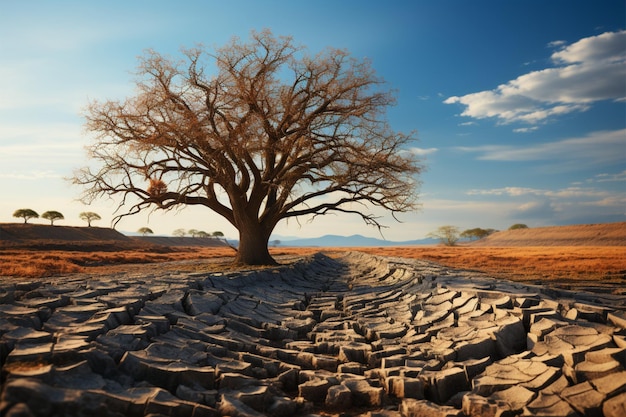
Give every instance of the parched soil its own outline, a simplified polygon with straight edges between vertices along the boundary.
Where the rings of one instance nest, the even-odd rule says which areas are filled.
[[[319,254],[280,267],[209,274],[191,274],[164,270],[161,263],[140,273],[79,274],[6,284],[0,282],[0,313],[1,415],[12,416],[139,416],[149,415],[204,416],[455,416],[622,416],[626,399],[626,377],[624,351],[626,344],[626,294],[606,294],[566,291],[496,279],[482,273],[448,268],[428,261],[378,257],[352,251],[333,258]]]
[[[98,239],[86,243],[74,242],[77,250],[58,250],[44,245],[0,247],[0,319],[5,325],[1,347],[3,415],[45,415],[40,410],[55,410],[60,415],[90,414],[139,415],[153,411],[174,416],[192,408],[203,415],[260,415],[270,409],[269,415],[390,415],[518,415],[523,407],[524,415],[618,415],[626,399],[623,349],[626,344],[626,246],[602,245],[506,245],[495,247],[477,245],[346,248],[271,248],[272,255],[285,266],[234,269],[232,247],[142,246],[115,251],[115,245],[97,251]],[[106,411],[93,404],[117,407]],[[564,413],[544,413],[556,407]],[[500,277],[529,282],[511,282]]]

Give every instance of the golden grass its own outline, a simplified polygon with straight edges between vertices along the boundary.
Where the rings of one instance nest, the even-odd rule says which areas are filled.
[[[385,256],[393,256],[417,259],[425,259],[456,268],[469,269],[483,271],[493,275],[526,281],[536,279],[544,281],[553,279],[592,280],[611,278],[626,279],[626,246],[530,246],[488,247],[457,246],[453,247],[437,246],[415,246],[413,247],[398,247],[360,248],[363,252]]]
[[[626,278],[626,247],[620,246],[483,247],[461,246],[453,247],[437,246],[409,246],[401,247],[317,248],[271,248],[270,252],[276,257],[305,256],[321,251],[334,255],[354,250],[376,255],[430,260],[450,267],[483,271],[492,275],[525,281],[576,280],[621,280]],[[115,252],[108,252],[7,250],[0,251],[0,276],[37,278],[76,273],[103,274],[130,270],[140,272],[145,269],[158,266],[159,270],[168,269],[179,271],[204,271],[228,269],[234,252],[230,247],[182,247],[163,254],[144,250],[130,250]]]
[[[0,250],[0,276],[35,278],[47,277],[73,273],[104,273],[122,270],[138,264],[142,265],[169,262],[174,262],[196,260],[213,260],[221,258],[232,258],[235,253],[233,249],[226,247],[180,247],[164,253],[141,250],[105,251],[72,251],[52,250],[48,251],[20,249]],[[316,249],[299,249],[280,248],[271,250],[274,255],[305,255],[320,251]],[[178,265],[174,267],[184,270],[192,270],[194,267]],[[227,259],[222,263],[230,263]]]

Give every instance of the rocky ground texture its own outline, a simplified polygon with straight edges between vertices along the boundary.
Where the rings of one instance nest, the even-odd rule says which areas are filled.
[[[0,414],[7,417],[50,416],[307,416],[326,415],[383,417],[462,416],[626,416],[626,296],[587,292],[569,292],[493,279],[480,273],[452,269],[428,262],[396,258],[381,258],[354,252],[334,259],[321,254],[273,269],[217,273],[174,273],[167,271],[88,277],[82,275],[0,285]]]

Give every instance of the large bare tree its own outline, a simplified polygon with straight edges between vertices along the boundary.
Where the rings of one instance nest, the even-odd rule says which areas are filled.
[[[413,135],[393,132],[385,117],[387,107],[395,103],[393,94],[375,74],[368,61],[352,58],[345,50],[329,49],[312,57],[288,37],[276,37],[267,31],[253,33],[248,43],[236,39],[212,53],[203,47],[183,51],[185,59],[177,61],[150,50],[140,61],[137,94],[123,101],[92,102],[86,113],[86,128],[96,136],[88,152],[97,169],[86,167],[75,173],[74,182],[84,187],[83,201],[88,202],[103,196],[121,196],[116,221],[149,208],[166,210],[189,205],[205,206],[227,219],[240,233],[236,262],[244,264],[274,264],[268,249],[268,240],[275,226],[282,220],[304,216],[314,217],[333,212],[354,213],[368,224],[383,227],[371,210],[375,205],[395,214],[416,208],[416,191],[421,165],[409,150]]]

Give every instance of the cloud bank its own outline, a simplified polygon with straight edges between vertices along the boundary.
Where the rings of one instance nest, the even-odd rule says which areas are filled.
[[[566,47],[560,42],[549,45],[562,47],[550,56],[555,67],[530,72],[499,86],[492,90],[478,92],[460,96],[449,97],[443,103],[464,105],[464,110],[460,115],[477,119],[495,118],[501,123],[523,122],[534,126],[554,117],[574,112],[587,110],[594,102],[606,100],[623,101],[626,96],[626,31],[607,32],[600,35],[584,38]]]
[[[471,147],[456,147],[458,151],[478,153],[478,160],[503,161],[558,161],[567,162],[567,167],[575,169],[585,166],[603,166],[622,162],[625,156],[626,142],[626,129],[618,129],[620,130],[592,132],[585,136],[565,139],[558,141],[519,146],[509,145],[487,145]]]

